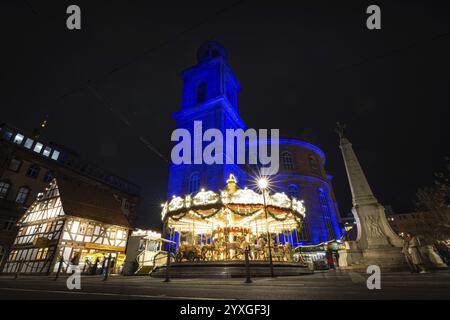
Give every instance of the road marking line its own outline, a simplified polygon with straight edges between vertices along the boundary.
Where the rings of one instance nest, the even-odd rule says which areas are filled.
[[[42,293],[43,292],[52,293],[75,294],[100,295],[109,296],[119,296],[149,298],[157,298],[162,299],[166,298],[188,300],[228,300],[230,299],[212,298],[190,297],[178,296],[156,295],[143,295],[129,294],[107,293],[90,292],[72,291],[46,290],[30,289],[14,288],[0,288],[0,290],[15,291],[34,292],[38,292]]]

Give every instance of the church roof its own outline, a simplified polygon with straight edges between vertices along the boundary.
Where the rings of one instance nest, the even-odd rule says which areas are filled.
[[[130,224],[122,209],[121,202],[111,189],[95,186],[77,179],[66,177],[58,177],[57,182],[63,210],[66,215],[93,220],[108,224],[121,226],[130,228]]]

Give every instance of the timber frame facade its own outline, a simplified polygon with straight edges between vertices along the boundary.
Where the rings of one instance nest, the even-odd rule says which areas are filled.
[[[38,195],[37,200],[33,203],[19,222],[19,231],[3,270],[4,273],[45,274],[50,274],[58,270],[59,264],[63,261],[61,269],[64,273],[70,271],[70,266],[76,265],[85,270],[94,263],[100,264],[99,255],[104,262],[107,257],[113,256],[116,262],[120,255],[124,255],[130,228],[126,225],[115,225],[84,217],[83,214],[75,215],[65,210],[64,199],[61,195],[62,190],[58,187],[57,179],[53,180],[43,193]],[[115,201],[112,196],[110,201]],[[81,206],[87,206],[84,202]],[[95,261],[90,261],[93,257]]]

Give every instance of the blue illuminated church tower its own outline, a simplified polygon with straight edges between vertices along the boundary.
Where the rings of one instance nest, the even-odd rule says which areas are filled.
[[[306,208],[306,216],[303,229],[295,234],[294,238],[279,241],[290,241],[293,245],[304,244],[314,244],[333,239],[339,239],[342,233],[339,225],[340,219],[339,212],[331,182],[332,178],[325,170],[325,154],[320,148],[310,142],[303,139],[281,138],[279,142],[280,156],[280,169],[274,180],[276,184],[273,189],[278,192],[284,192],[289,195],[303,200]],[[219,129],[225,137],[225,129],[247,129],[239,115],[238,98],[240,86],[227,63],[227,50],[216,42],[209,41],[200,47],[197,53],[197,64],[182,72],[183,89],[181,110],[173,115],[176,120],[176,127],[187,129],[194,137],[194,121],[202,121],[202,131],[212,128]],[[195,194],[202,188],[216,192],[223,188],[230,173],[234,174],[240,187],[251,186],[247,184],[252,175],[251,168],[242,166],[225,164],[221,165],[193,164],[176,165],[171,163],[170,167],[168,191],[168,198],[177,195]],[[225,158],[226,150],[224,145],[223,162],[226,163]]]
[[[209,41],[200,47],[197,53],[197,64],[182,72],[183,90],[181,110],[174,114],[177,128],[183,128],[188,130],[194,138],[194,121],[202,121],[202,131],[215,127],[224,133],[226,129],[234,129],[241,128],[245,130],[245,125],[238,113],[238,97],[240,86],[227,63],[227,51],[217,42]],[[239,182],[244,180],[245,174],[239,166],[226,164],[222,165],[191,164],[177,165],[171,164],[170,171],[168,196],[194,193],[203,188],[217,191],[224,186],[224,182],[232,172]],[[226,163],[225,155],[226,150],[224,145],[223,163]]]

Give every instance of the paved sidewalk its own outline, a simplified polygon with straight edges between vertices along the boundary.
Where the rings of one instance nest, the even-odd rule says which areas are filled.
[[[174,279],[169,283],[164,283],[162,279],[157,279],[146,276],[125,277],[121,276],[112,276],[106,281],[102,281],[102,277],[90,276],[81,276],[81,290],[68,290],[66,284],[67,277],[61,277],[55,282],[54,277],[22,276],[15,280],[10,276],[0,276],[0,299],[450,299],[450,271],[443,271],[425,274],[397,273],[382,273],[381,278],[381,290],[368,290],[366,284],[367,275],[360,273],[351,273],[334,271],[294,277],[262,278],[255,278],[251,284],[243,284],[244,279]]]

